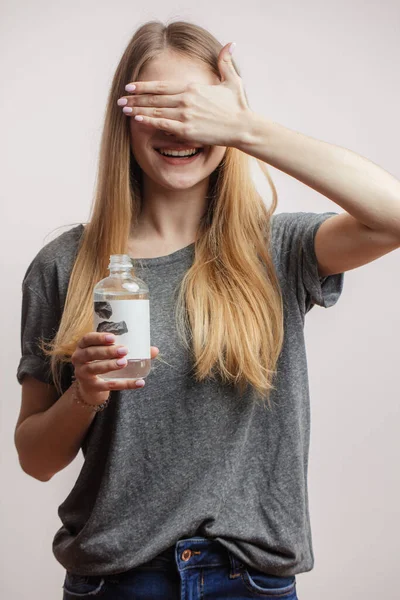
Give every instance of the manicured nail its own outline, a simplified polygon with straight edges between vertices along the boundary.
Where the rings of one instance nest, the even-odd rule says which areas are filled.
[[[127,359],[125,358],[121,358],[117,360],[116,363],[121,366],[122,365],[128,364],[127,363]]]
[[[122,109],[124,113],[130,113],[132,112],[132,108],[130,107],[125,107]]]
[[[132,92],[136,89],[136,85],[132,84],[128,84],[125,86],[125,90],[131,92]]]
[[[145,385],[145,381],[141,379],[142,380],[137,380],[136,383],[136,387],[143,387]]]
[[[115,341],[115,337],[113,335],[109,334],[105,336],[106,341],[109,342],[113,342]]]
[[[128,100],[125,98],[120,98],[119,100],[118,98],[117,104],[120,106],[125,106],[127,104]]]
[[[234,41],[229,47],[229,51],[232,56],[234,50],[236,46],[236,44]]]
[[[128,348],[124,347],[121,347],[117,349],[117,353],[121,355],[124,355],[128,353]]]

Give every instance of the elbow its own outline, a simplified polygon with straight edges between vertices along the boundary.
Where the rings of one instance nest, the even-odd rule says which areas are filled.
[[[32,475],[36,480],[43,482],[48,482],[52,477],[52,475],[49,476],[39,475],[36,476]]]
[[[52,478],[53,474],[49,475],[39,471],[32,464],[32,455],[30,461],[25,460],[24,457],[26,458],[27,453],[27,449],[23,449],[20,443],[20,439],[18,435],[18,431],[16,428],[14,436],[14,443],[18,458],[19,465],[23,472],[33,478],[39,481],[46,482]]]
[[[42,482],[46,482],[50,480],[51,479],[53,475],[49,475],[42,473],[38,473],[34,472],[31,468],[24,464],[20,457],[19,458],[19,464],[23,472],[33,478],[37,480]]]

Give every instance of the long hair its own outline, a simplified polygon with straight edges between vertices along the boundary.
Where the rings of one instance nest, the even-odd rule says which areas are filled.
[[[198,382],[219,376],[224,384],[234,384],[241,393],[250,385],[256,399],[269,399],[283,342],[283,304],[281,290],[270,252],[270,219],[277,206],[276,189],[263,162],[256,159],[271,186],[273,197],[271,207],[267,208],[253,181],[249,156],[236,148],[228,147],[223,159],[210,177],[207,209],[199,224],[196,236],[194,262],[184,276],[177,296],[176,323],[178,333],[193,358],[194,379]],[[51,342],[42,344],[42,350],[49,355],[53,380],[60,394],[62,364],[70,361],[79,340],[84,334],[93,330],[93,287],[102,279],[108,276],[108,263],[111,254],[127,254],[128,241],[132,224],[136,224],[141,207],[142,189],[141,170],[131,151],[129,122],[117,105],[117,99],[125,94],[125,83],[137,80],[146,64],[167,48],[187,57],[202,60],[219,78],[218,57],[222,46],[206,29],[186,21],[172,22],[166,26],[158,21],[150,21],[141,26],[129,41],[116,70],[109,93],[101,142],[95,191],[89,221],[84,229],[72,269],[63,312],[57,333]]]

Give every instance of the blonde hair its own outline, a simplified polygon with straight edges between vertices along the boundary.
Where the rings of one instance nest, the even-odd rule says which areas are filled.
[[[196,382],[219,375],[223,383],[234,384],[242,394],[249,384],[256,398],[263,400],[269,397],[283,340],[283,305],[281,291],[270,252],[270,219],[277,206],[276,190],[264,162],[256,160],[268,180],[273,193],[272,206],[267,208],[252,179],[249,155],[229,146],[222,161],[210,177],[208,208],[199,225],[195,243],[194,262],[184,276],[179,292],[176,309],[177,332],[193,356],[193,371]],[[136,224],[141,205],[141,170],[130,150],[130,136],[129,121],[117,105],[117,99],[124,95],[126,82],[138,80],[142,68],[162,51],[168,48],[190,58],[200,59],[219,77],[217,58],[222,46],[207,30],[189,22],[179,21],[164,25],[157,21],[149,21],[136,31],[123,54],[114,76],[109,94],[101,143],[95,194],[93,200],[91,218],[84,229],[70,277],[64,309],[57,333],[49,344],[42,344],[42,350],[49,355],[53,380],[60,394],[62,363],[69,362],[79,340],[84,334],[93,330],[93,287],[107,275],[110,254],[126,254],[131,225]]]

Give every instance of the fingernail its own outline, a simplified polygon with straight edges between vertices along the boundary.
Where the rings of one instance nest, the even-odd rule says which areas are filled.
[[[142,378],[141,380],[137,380],[136,383],[136,387],[143,387],[145,384],[145,382]]]
[[[132,112],[132,108],[130,107],[125,107],[122,109],[124,113],[130,113]]]
[[[117,349],[117,353],[121,355],[127,354],[128,353],[128,349],[124,347],[121,347]]]
[[[125,106],[127,104],[128,100],[125,98],[120,98],[119,100],[118,98],[117,104],[120,106]]]
[[[121,358],[116,361],[118,365],[123,365],[127,364],[127,359],[125,358]]]
[[[136,85],[132,84],[128,84],[125,86],[125,90],[131,92],[132,92],[136,89]]]
[[[115,341],[115,337],[113,335],[109,334],[105,336],[105,338],[107,342],[113,342]]]
[[[229,51],[232,56],[234,50],[236,46],[236,44],[234,41],[229,47]]]

